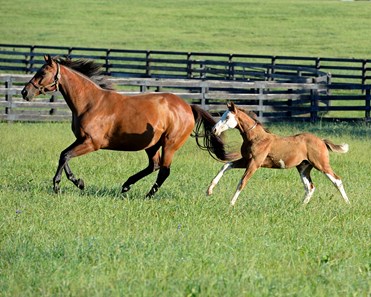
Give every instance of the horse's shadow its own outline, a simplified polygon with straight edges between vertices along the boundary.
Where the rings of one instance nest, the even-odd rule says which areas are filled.
[[[110,187],[104,186],[99,186],[89,185],[83,190],[79,190],[74,187],[69,187],[67,186],[61,189],[61,193],[55,194],[51,188],[47,189],[52,194],[57,195],[71,194],[75,193],[82,197],[86,197],[98,199],[110,199],[120,201],[131,200],[144,200],[148,201],[153,200],[164,200],[174,197],[165,189],[160,193],[154,197],[149,198],[145,196],[146,190],[142,188],[132,189],[128,192],[124,193],[121,192],[121,186],[116,187],[114,186]]]

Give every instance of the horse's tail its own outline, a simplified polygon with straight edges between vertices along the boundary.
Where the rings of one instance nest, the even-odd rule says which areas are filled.
[[[349,145],[345,143],[339,145],[335,144],[329,140],[325,139],[323,140],[329,150],[333,152],[340,153],[347,153],[349,150]]]
[[[226,146],[222,138],[212,133],[212,129],[216,122],[210,113],[195,105],[190,105],[195,119],[195,127],[192,135],[196,140],[198,147],[204,150],[207,150],[212,157],[220,161],[229,161],[237,158],[239,155],[235,153],[230,153],[226,151]],[[204,133],[201,135],[200,131],[203,126]],[[201,144],[199,138],[203,139]]]

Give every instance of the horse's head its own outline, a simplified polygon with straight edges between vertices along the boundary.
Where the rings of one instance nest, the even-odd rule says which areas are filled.
[[[218,136],[223,132],[229,129],[235,128],[238,124],[238,122],[236,116],[238,110],[234,103],[232,102],[231,102],[227,104],[228,110],[224,112],[224,113],[220,119],[214,126],[212,130],[214,134]]]
[[[45,94],[48,92],[53,92],[58,91],[60,75],[60,68],[59,64],[54,61],[49,55],[44,56],[45,63],[37,72],[30,81],[26,84],[21,93],[25,100],[30,101],[35,97],[41,94]]]

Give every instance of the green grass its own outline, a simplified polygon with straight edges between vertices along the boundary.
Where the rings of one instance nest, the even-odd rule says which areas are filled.
[[[371,41],[369,37],[371,28],[371,8],[368,1],[347,2],[336,0],[272,0],[262,1],[258,0],[200,1],[195,0],[175,1],[170,0],[152,1],[80,1],[66,0],[61,2],[29,1],[14,0],[2,3],[0,10],[2,16],[0,29],[1,43],[96,47],[108,48],[195,51],[253,54],[370,58]]]
[[[341,176],[352,204],[348,206],[325,176],[316,171],[312,173],[317,189],[307,208],[300,204],[304,191],[296,170],[259,170],[240,196],[235,207],[231,209],[229,202],[243,171],[237,170],[227,172],[210,198],[205,196],[206,187],[222,165],[197,148],[192,138],[175,156],[171,176],[152,200],[145,200],[144,196],[154,181],[155,174],[137,183],[125,197],[120,196],[120,188],[123,181],[146,164],[145,153],[135,153],[100,151],[72,160],[71,167],[77,176],[85,179],[86,190],[81,192],[63,177],[62,192],[59,196],[52,192],[52,181],[60,151],[74,139],[67,123],[57,124],[4,124],[0,125],[1,150],[0,193],[1,204],[0,230],[0,291],[2,296],[364,296],[371,294],[370,212],[369,151],[370,128],[362,125],[299,125],[277,124],[269,126],[273,132],[284,135],[306,130],[339,143],[348,142],[351,150],[345,155],[331,154],[332,167]],[[240,141],[237,133],[228,133],[229,142]]]

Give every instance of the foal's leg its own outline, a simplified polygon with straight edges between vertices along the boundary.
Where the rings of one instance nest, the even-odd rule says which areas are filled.
[[[93,145],[91,139],[77,139],[76,141],[63,151],[61,152],[59,160],[59,164],[55,175],[53,179],[53,187],[56,194],[60,189],[59,184],[61,180],[61,176],[64,168],[68,179],[74,183],[78,188],[83,189],[84,187],[84,183],[82,179],[77,179],[73,174],[68,164],[68,162],[71,158],[80,156],[96,150]]]
[[[124,193],[130,190],[131,186],[138,181],[151,173],[159,169],[160,155],[159,150],[159,146],[155,146],[146,150],[149,162],[147,167],[144,169],[133,175],[129,177],[122,187],[122,193]]]
[[[306,193],[305,193],[303,201],[304,205],[305,204],[309,203],[310,200],[315,190],[315,189],[314,185],[310,176],[310,171],[311,171],[313,167],[310,163],[303,161],[305,162],[303,162],[297,166],[297,170],[298,170]]]
[[[331,169],[331,172],[325,172],[325,174],[337,188],[341,194],[343,198],[347,204],[350,204],[350,202],[344,189],[344,187],[342,181],[339,176],[337,176]]]
[[[341,194],[343,198],[347,204],[351,204],[344,189],[343,183],[342,182],[339,176],[336,175],[330,166],[328,157],[327,157],[320,162],[319,160],[315,160],[312,162],[314,167],[325,174],[337,188]]]
[[[222,167],[220,171],[218,173],[214,178],[210,184],[207,191],[207,195],[212,195],[214,187],[216,186],[226,171],[227,171],[234,168],[246,168],[246,159],[242,158],[241,159],[231,162],[225,163]]]
[[[243,189],[246,185],[248,181],[255,172],[259,167],[261,165],[259,165],[252,159],[250,159],[247,164],[247,168],[242,177],[238,185],[235,193],[231,201],[231,204],[233,207],[236,202],[239,195]]]

